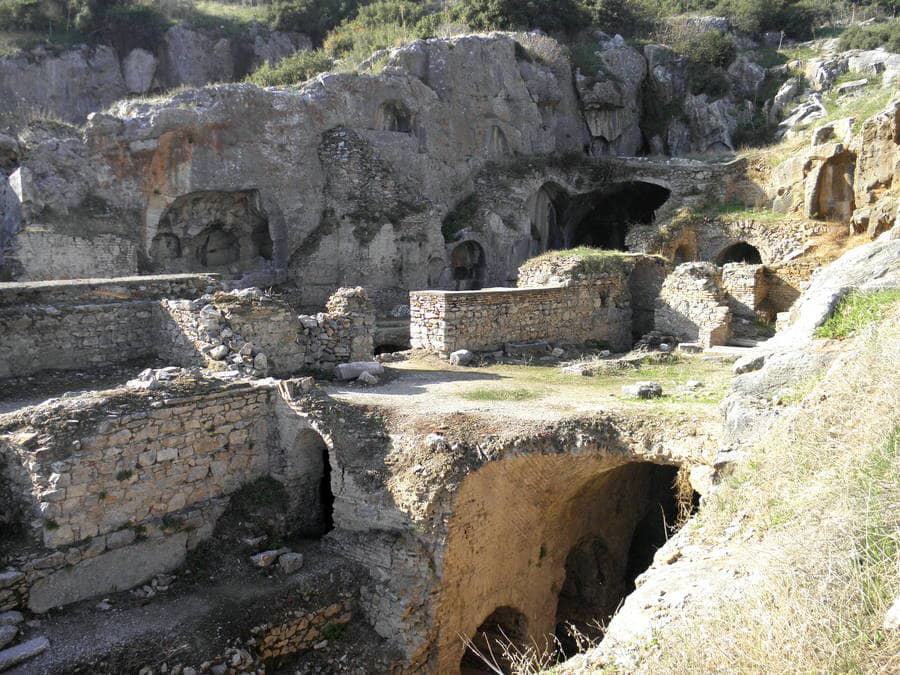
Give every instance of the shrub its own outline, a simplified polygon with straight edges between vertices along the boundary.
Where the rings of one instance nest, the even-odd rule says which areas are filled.
[[[572,32],[586,25],[586,16],[584,8],[575,0],[532,0],[525,2],[518,0],[459,0],[451,9],[451,14],[455,20],[459,20],[475,30],[527,30],[538,28],[547,31],[561,31]]]
[[[274,30],[297,31],[307,34],[317,44],[321,43],[329,32],[343,21],[355,13],[359,5],[359,0],[276,0],[269,6],[268,17],[268,23]]]
[[[346,20],[327,37],[324,44],[325,51],[336,58],[348,58],[351,62],[358,63],[366,59],[378,50],[397,46],[421,37],[430,37],[427,33],[431,23],[420,23],[427,15],[426,9],[421,5],[405,0],[381,0],[362,8],[354,19]]]
[[[319,49],[314,51],[301,51],[287,57],[273,65],[265,63],[247,77],[246,81],[262,86],[284,86],[304,82],[323,72],[329,71],[334,65],[334,59],[323,50]]]
[[[843,50],[852,49],[861,49],[868,50],[883,47],[892,52],[900,52],[900,18],[885,23],[863,26],[858,25],[849,27],[840,37],[839,48]]]
[[[650,32],[655,25],[659,11],[643,0],[581,0],[588,22],[609,34],[621,34],[625,36],[634,36]]]

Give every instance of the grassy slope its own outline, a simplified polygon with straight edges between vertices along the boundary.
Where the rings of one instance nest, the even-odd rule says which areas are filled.
[[[728,538],[725,531],[739,524],[731,540],[745,540],[742,546],[730,549],[730,556],[743,556],[749,581],[744,582],[743,603],[719,602],[712,612],[691,613],[690,608],[658,631],[642,665],[648,672],[900,672],[900,635],[881,631],[883,616],[892,599],[900,593],[900,408],[897,404],[900,379],[900,305],[895,301],[884,322],[867,326],[856,323],[856,337],[846,343],[845,359],[804,398],[796,415],[777,424],[766,439],[752,450],[752,456],[699,511],[690,543],[712,549]]]

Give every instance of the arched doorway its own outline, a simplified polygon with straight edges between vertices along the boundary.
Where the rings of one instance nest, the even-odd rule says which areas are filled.
[[[723,265],[729,263],[762,264],[762,258],[759,250],[755,247],[746,242],[742,241],[729,246],[720,253],[716,260],[717,265]]]
[[[291,502],[291,508],[295,516],[297,533],[303,536],[316,538],[323,536],[332,530],[334,526],[333,516],[335,497],[331,486],[332,470],[328,447],[322,436],[313,429],[307,428],[300,431],[295,438],[293,450],[285,455],[285,483]]]
[[[461,243],[454,247],[451,254],[451,264],[456,290],[477,290],[482,288],[484,282],[485,268],[485,253],[481,245],[474,241],[469,240]]]
[[[527,619],[517,608],[502,606],[494,610],[481,624],[472,636],[468,639],[465,652],[460,663],[460,675],[473,675],[485,673],[494,673],[500,670],[505,673],[510,672],[512,665],[508,656],[509,651],[521,650],[527,643]]]

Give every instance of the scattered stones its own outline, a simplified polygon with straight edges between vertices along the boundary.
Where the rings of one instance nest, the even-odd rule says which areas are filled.
[[[379,376],[384,374],[384,366],[376,361],[370,361],[368,362],[354,362],[339,364],[335,367],[334,374],[336,379],[344,381],[358,379],[363,372],[367,372],[373,375]]]
[[[300,569],[303,565],[304,559],[302,554],[293,552],[289,552],[280,556],[278,560],[278,565],[281,572],[285,574],[292,574]]]
[[[44,652],[49,646],[49,642],[46,638],[40,637],[22,643],[13,647],[0,651],[0,671],[7,670]]]
[[[210,350],[209,355],[212,359],[221,361],[226,357],[229,351],[225,345],[219,345]]]
[[[257,567],[262,568],[266,568],[270,567],[278,561],[279,557],[286,553],[290,553],[290,549],[285,548],[274,550],[267,550],[251,556],[252,563]]]
[[[636,383],[629,385],[622,386],[622,393],[629,396],[641,399],[648,399],[660,397],[663,393],[662,386],[658,383],[650,381],[645,381]]]
[[[465,349],[452,352],[449,359],[451,365],[458,366],[467,366],[473,361],[475,357],[474,353]]]

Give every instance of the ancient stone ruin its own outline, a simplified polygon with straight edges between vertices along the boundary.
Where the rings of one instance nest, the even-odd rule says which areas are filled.
[[[674,545],[669,542],[721,481],[741,440],[727,431],[759,421],[764,400],[731,386],[733,361],[740,376],[754,377],[776,325],[799,333],[811,312],[878,278],[885,288],[897,283],[898,100],[857,128],[831,123],[766,177],[756,161],[735,153],[737,123],[767,72],[743,55],[729,67],[728,99],[689,93],[680,56],[657,44],[639,51],[619,37],[596,36],[597,73],[582,73],[561,50],[534,56],[535,34],[494,33],[419,40],[384,53],[375,71],[325,73],[300,86],[263,88],[247,83],[205,84],[306,44],[296,35],[261,34],[252,58],[229,43],[208,43],[173,26],[161,54],[83,52],[77,71],[114,71],[69,113],[81,126],[16,123],[22,110],[9,103],[10,127],[0,138],[0,633],[0,668],[18,672],[260,673],[265,672],[487,672],[486,651],[501,673],[516,670],[501,646],[548,648],[555,664],[578,653],[580,636],[595,641]],[[831,270],[842,281],[825,300],[816,294],[816,271],[852,248]],[[682,107],[683,117],[647,120],[649,98]],[[50,58],[16,66],[16,78],[35,78],[53,69]],[[194,86],[154,100],[123,98],[180,85]],[[4,74],[0,92],[23,87]],[[717,407],[728,391],[726,422]]]

